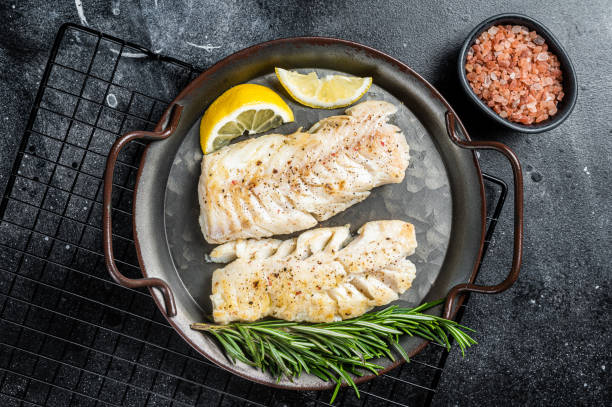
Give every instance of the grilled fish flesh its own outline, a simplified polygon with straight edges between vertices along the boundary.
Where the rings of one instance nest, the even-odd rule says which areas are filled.
[[[346,115],[328,117],[318,122],[307,132],[299,131],[290,135],[270,134],[236,143],[204,156],[198,190],[201,211],[199,221],[205,239],[210,243],[222,243],[238,239],[257,238],[289,233],[310,228],[366,198],[372,188],[385,184],[402,182],[409,159],[409,148],[399,128],[387,122],[389,116],[397,110],[393,104],[382,101],[365,101],[346,110]]]
[[[231,263],[213,272],[212,286],[213,319],[218,323],[226,324],[235,321],[254,321],[267,316],[293,321],[329,322],[358,316],[376,306],[388,304],[410,287],[415,275],[415,265],[405,257],[413,254],[417,245],[413,225],[399,220],[370,221],[360,228],[356,237],[351,240],[349,226],[312,229],[295,238],[286,240],[270,239],[253,239],[233,241],[219,246],[211,252],[210,261]]]

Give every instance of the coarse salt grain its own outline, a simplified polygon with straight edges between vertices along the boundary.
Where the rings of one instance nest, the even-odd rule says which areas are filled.
[[[468,52],[466,63],[467,78],[473,91],[501,117],[524,124],[530,124],[540,122],[557,113],[557,104],[564,96],[562,85],[562,74],[558,58],[548,51],[548,47],[541,36],[523,26],[492,26],[480,35]]]

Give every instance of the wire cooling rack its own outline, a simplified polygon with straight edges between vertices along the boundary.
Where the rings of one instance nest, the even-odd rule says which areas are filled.
[[[0,405],[95,406],[99,405],[158,406],[327,405],[331,392],[298,392],[272,389],[229,374],[200,356],[179,337],[160,314],[147,291],[121,287],[111,280],[105,268],[101,242],[102,180],[106,156],[117,136],[136,129],[152,129],[169,101],[201,71],[176,59],[157,55],[142,47],[74,24],[65,24],[58,32],[0,208]],[[409,363],[360,386],[362,397],[358,400],[350,389],[341,391],[337,405],[386,406],[430,405],[448,354],[442,347],[431,345]],[[114,179],[114,245],[120,267],[132,278],[140,275],[131,233],[132,194],[143,143],[133,143],[121,153]],[[489,218],[486,245],[490,239],[504,202],[507,188],[501,179],[485,175]]]

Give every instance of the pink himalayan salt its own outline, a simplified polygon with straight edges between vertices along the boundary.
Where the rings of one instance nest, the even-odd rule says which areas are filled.
[[[560,64],[556,56],[548,51],[548,47],[543,38],[534,31],[529,31],[525,26],[492,26],[480,35],[468,52],[466,62],[467,79],[475,93],[489,106],[502,117],[512,121],[524,124],[538,123],[557,113],[557,103],[564,97]]]

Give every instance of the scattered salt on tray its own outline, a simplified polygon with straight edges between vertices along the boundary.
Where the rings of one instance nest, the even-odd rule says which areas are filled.
[[[549,51],[544,39],[534,31],[529,31],[526,27],[517,25],[492,26],[479,36],[468,52],[465,67],[469,83],[476,94],[501,117],[522,124],[540,123],[557,113],[557,104],[564,96],[560,64],[557,57]]]

